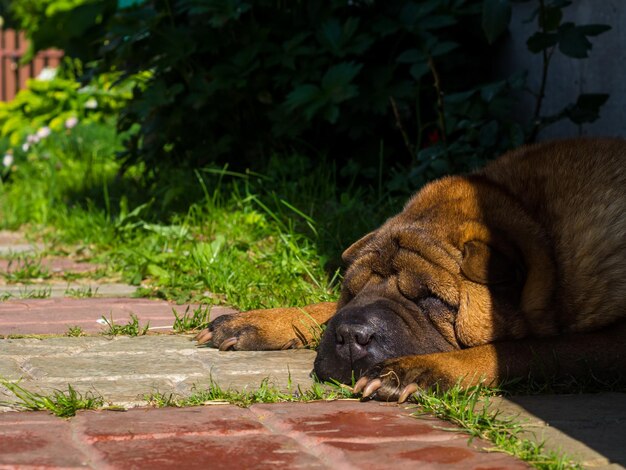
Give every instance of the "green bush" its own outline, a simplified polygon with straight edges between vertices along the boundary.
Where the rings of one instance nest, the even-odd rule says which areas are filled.
[[[537,113],[519,122],[512,119],[513,94],[525,87],[523,74],[494,82],[491,71],[492,44],[507,29],[511,8],[509,0],[389,0],[378,2],[368,0],[279,2],[262,0],[24,0],[13,5],[13,16],[28,32],[36,49],[54,46],[89,63],[92,73],[115,71],[130,75],[149,72],[133,91],[133,96],[118,120],[118,130],[127,131],[139,122],[142,131],[127,138],[125,159],[146,162],[148,168],[186,165],[197,167],[213,162],[260,168],[271,153],[297,150],[308,155],[329,155],[345,173],[376,178],[382,168],[397,168],[390,183],[392,189],[419,185],[434,176],[467,169],[533,137],[540,126],[566,117],[583,123],[595,119],[606,95],[588,95],[558,114],[544,119]],[[572,3],[564,0],[538,0],[535,17],[539,30],[527,43],[531,52],[542,54],[546,64],[555,50],[575,58],[585,57],[592,46],[588,39],[606,30],[606,26],[563,23],[562,9]],[[537,111],[541,109],[543,90],[539,90]]]
[[[26,89],[21,90],[11,102],[0,102],[0,139],[6,140],[10,148],[15,152],[27,152],[32,145],[52,132],[58,132],[64,129],[73,127],[79,122],[103,123],[116,117],[119,111],[131,94],[119,86],[112,91],[113,75],[100,75],[84,87],[72,76],[60,76],[52,69],[52,77],[28,80]]]

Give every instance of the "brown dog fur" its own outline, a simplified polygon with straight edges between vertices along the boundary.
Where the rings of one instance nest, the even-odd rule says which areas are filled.
[[[626,375],[626,142],[615,139],[577,139],[529,146],[510,152],[475,174],[443,178],[424,187],[406,205],[402,212],[346,250],[343,257],[348,265],[340,301],[294,309],[246,312],[217,324],[199,336],[202,343],[210,339],[218,345],[228,339],[235,349],[277,349],[301,346],[311,341],[314,323],[325,323],[332,315],[356,297],[367,294],[406,303],[419,298],[426,291],[440,299],[455,312],[455,318],[445,318],[435,325],[440,333],[456,350],[448,352],[391,358],[365,372],[357,388],[382,399],[396,399],[413,389],[410,383],[425,387],[438,383],[446,387],[460,380],[467,385],[482,379],[495,384],[512,377],[526,376],[538,367],[543,373],[581,375],[589,370]]]

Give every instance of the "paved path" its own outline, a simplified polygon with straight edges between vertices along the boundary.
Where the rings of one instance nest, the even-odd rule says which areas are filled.
[[[165,469],[334,469],[387,469],[397,466],[401,468],[524,469],[526,465],[504,454],[480,452],[486,444],[475,439],[470,446],[465,435],[439,429],[443,423],[433,419],[413,419],[404,409],[372,403],[343,401],[328,403],[255,405],[246,410],[232,406],[197,407],[193,408],[136,409],[125,412],[84,412],[69,420],[62,420],[43,413],[7,413],[0,417],[0,461],[5,465],[35,465],[71,468],[84,467],[108,469],[152,468]]]
[[[127,325],[133,313],[137,318],[141,326],[149,325],[151,331],[170,331],[175,319],[174,310],[181,318],[189,306],[191,313],[198,305],[176,305],[175,303],[149,299],[110,297],[81,299],[65,298],[10,300],[0,303],[0,336],[35,334],[65,334],[70,326],[79,326],[85,333],[99,333],[105,330],[106,325],[103,321],[102,316],[116,325]],[[214,319],[221,315],[234,312],[236,310],[220,306],[210,308],[210,318]]]
[[[256,352],[221,352],[212,348],[199,348],[186,336],[157,335],[136,337],[95,337],[32,339],[4,339],[0,345],[0,376],[12,381],[22,380],[21,384],[28,389],[44,391],[67,388],[68,383],[81,392],[93,391],[112,403],[125,406],[145,405],[144,395],[154,392],[188,396],[193,386],[207,388],[212,379],[223,388],[256,389],[266,377],[272,385],[286,391],[291,380],[294,392],[299,384],[304,390],[310,388],[312,382],[310,374],[315,353],[311,350]],[[10,400],[11,395],[5,392],[3,398],[0,386],[0,400]]]
[[[451,425],[440,420],[409,418],[410,409],[371,402],[339,401],[328,403],[255,405],[247,410],[228,405],[187,408],[136,408],[123,412],[106,411],[83,412],[66,421],[42,412],[0,412],[0,468],[59,468],[78,467],[101,468],[332,468],[387,468],[398,464],[414,468],[526,468],[525,464],[503,454],[484,452],[490,445],[477,439],[469,443],[465,434],[441,430]],[[19,299],[10,296],[0,304],[0,356],[0,376],[12,381],[21,379],[21,385],[34,391],[66,390],[69,383],[81,392],[91,391],[103,396],[107,402],[128,407],[146,405],[145,395],[153,392],[189,396],[193,386],[204,389],[213,379],[224,388],[255,388],[266,377],[280,389],[309,388],[313,351],[250,352],[221,352],[208,348],[196,348],[188,336],[167,334],[174,320],[172,308],[184,313],[185,307],[162,301],[129,298],[129,286],[112,286],[107,296],[84,299],[67,299],[59,286],[53,299]],[[626,441],[623,430],[626,425],[626,393],[592,395],[519,397],[498,403],[502,412],[526,421],[529,435],[548,440],[546,446],[573,455],[590,468],[619,468],[626,463]],[[137,315],[142,325],[149,321],[154,328],[148,336],[110,338],[96,334],[104,327],[96,321],[111,314],[116,324],[126,324],[131,312]],[[10,335],[45,334],[62,335],[75,324],[96,336],[73,338],[68,337],[6,338]],[[0,232],[0,254],[11,252],[10,245],[24,251],[34,248],[12,235]],[[45,260],[51,272],[73,268],[67,262],[57,269],[55,260]],[[11,402],[16,397],[0,387],[0,401]],[[229,310],[215,307],[211,315],[228,314]],[[0,297],[3,291],[17,286],[0,284]]]

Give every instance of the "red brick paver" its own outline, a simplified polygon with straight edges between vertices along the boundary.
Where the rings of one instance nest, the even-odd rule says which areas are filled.
[[[171,327],[174,321],[173,308],[181,315],[185,312],[186,306],[164,301],[145,299],[113,298],[91,298],[85,299],[52,298],[44,299],[9,300],[0,303],[0,335],[31,334],[64,334],[70,326],[80,326],[85,332],[94,333],[102,331],[103,325],[97,322],[103,315],[108,319],[113,318],[114,323],[124,325],[129,321],[131,312],[137,316],[142,326],[149,322],[151,327]],[[224,307],[212,307],[211,319],[226,313],[231,313],[235,310]]]
[[[190,408],[134,409],[123,413],[106,411],[84,412],[69,420],[62,420],[43,413],[0,413],[0,466],[80,467],[127,469],[143,468],[174,469],[231,469],[235,468],[252,469],[298,468],[305,469],[387,469],[398,465],[404,468],[522,469],[528,466],[506,455],[481,451],[489,445],[477,439],[469,443],[466,435],[441,430],[442,422],[431,418],[417,419],[408,416],[409,412],[401,407],[349,401],[300,404],[265,404],[243,409],[232,406],[221,406]]]

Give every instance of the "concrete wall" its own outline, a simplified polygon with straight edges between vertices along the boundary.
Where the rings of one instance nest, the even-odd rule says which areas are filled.
[[[601,35],[591,39],[593,46],[587,59],[571,59],[556,51],[551,63],[542,115],[558,112],[566,105],[575,101],[579,93],[609,93],[610,97],[600,111],[600,119],[593,123],[584,125],[580,128],[569,121],[555,124],[542,132],[538,139],[583,135],[626,136],[626,0],[574,0],[574,4],[566,8],[564,21],[572,21],[577,24],[588,24],[597,23],[610,25],[613,29]],[[540,81],[542,64],[541,55],[533,55],[526,49],[526,40],[537,28],[536,21],[530,24],[523,23],[537,6],[535,1],[528,4],[515,4],[510,28],[511,32],[504,50],[502,66],[506,72],[529,69],[528,82],[532,90],[538,91]],[[535,99],[529,95],[525,95],[518,111],[525,116],[531,116],[534,108]]]

